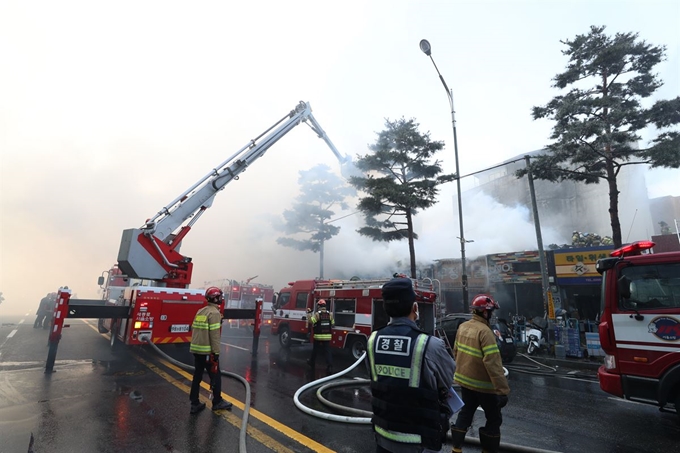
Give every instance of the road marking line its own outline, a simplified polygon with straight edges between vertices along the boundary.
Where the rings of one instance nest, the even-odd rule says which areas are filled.
[[[23,319],[21,320],[20,320],[18,324],[20,325],[20,324],[24,323],[25,320]]]
[[[639,405],[648,406],[647,404],[635,401],[629,400],[623,398],[611,397],[606,397],[609,399],[615,401],[626,403]]]
[[[9,333],[7,337],[8,339],[13,337],[17,332],[17,329],[15,329],[13,330]]]
[[[255,440],[273,450],[280,453],[294,453],[294,451],[286,447],[260,430],[249,425],[246,429],[247,434]],[[134,358],[159,376],[187,394],[190,394],[190,387],[181,383],[175,378],[151,363],[133,353]],[[240,429],[242,422],[241,418],[228,411],[219,411],[219,413],[215,413],[232,425]],[[210,405],[208,398],[199,393],[200,400]],[[209,391],[210,389],[208,383],[201,381],[201,387]],[[189,376],[188,379],[191,380],[193,376]],[[224,400],[226,395],[222,393]]]
[[[250,415],[292,439],[318,453],[335,453],[334,451],[294,430],[263,413],[251,407],[250,410]],[[158,359],[161,363],[191,381],[193,376],[176,366],[163,359]],[[223,392],[222,396],[241,410],[245,409],[244,403],[239,400],[233,398]],[[209,390],[209,385],[202,381],[201,386]]]
[[[237,346],[227,343],[221,342],[221,344],[227,346],[242,350],[246,351],[250,351],[250,349]]]
[[[249,413],[254,418],[273,428],[288,437],[318,453],[336,453],[336,452],[292,429],[261,412],[251,407]],[[262,432],[263,441],[252,432],[261,433],[261,431],[249,426],[246,432],[265,445],[278,452],[285,453],[294,453],[294,451],[289,449]],[[132,354],[135,358],[167,381],[178,388],[182,389],[186,394],[190,394],[190,387],[180,383],[175,379],[154,365],[146,361],[135,354]],[[193,380],[193,376],[176,366],[163,359],[158,360],[169,368],[176,372],[189,381]],[[241,419],[232,414],[225,411],[220,411],[225,413],[220,416],[235,426],[240,427],[241,423]],[[233,398],[222,391],[222,397],[243,411],[246,407],[241,401]],[[98,329],[87,321],[81,320],[105,339],[107,335],[99,333]],[[210,385],[202,380],[201,385],[204,389],[210,391]],[[200,399],[205,402],[209,400],[205,397],[199,395]],[[235,420],[230,420],[232,416]]]

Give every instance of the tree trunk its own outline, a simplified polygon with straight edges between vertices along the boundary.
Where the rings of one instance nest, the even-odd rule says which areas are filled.
[[[416,265],[415,250],[413,232],[413,227],[412,214],[410,209],[406,209],[406,215],[408,234],[409,251],[410,259],[410,264],[411,278],[417,278],[416,271]]]
[[[324,248],[325,242],[323,238],[322,238],[320,242],[320,248],[319,253],[320,257],[319,270],[320,268],[319,274],[319,278],[322,279],[324,278]]]
[[[616,176],[614,175],[613,162],[609,161],[607,163],[607,168],[609,192],[609,207],[610,221],[612,229],[612,238],[615,249],[621,247],[622,243],[621,225],[620,224],[618,206],[618,198],[619,194]]]
[[[606,106],[603,110],[603,116],[606,126],[607,141],[605,146],[607,179],[609,188],[609,207],[610,221],[612,229],[612,238],[615,248],[621,247],[622,243],[622,238],[618,207],[618,199],[619,193],[617,183],[617,176],[614,167],[614,159],[612,154],[611,137],[611,125],[608,118],[609,110]],[[603,99],[608,97],[608,73],[604,71],[602,77],[602,87]]]

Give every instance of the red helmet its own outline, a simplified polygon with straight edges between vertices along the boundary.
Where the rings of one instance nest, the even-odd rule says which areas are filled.
[[[220,288],[216,287],[213,286],[208,288],[205,293],[205,297],[209,302],[218,303],[222,300],[223,294],[222,290]]]
[[[320,299],[317,303],[318,306],[324,306],[325,308],[326,304],[326,301],[324,299]]]
[[[481,311],[482,310],[491,310],[500,309],[499,305],[490,295],[486,294],[479,294],[475,296],[470,305],[472,309]]]

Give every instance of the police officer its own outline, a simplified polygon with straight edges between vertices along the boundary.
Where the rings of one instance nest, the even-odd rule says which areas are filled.
[[[310,367],[314,369],[317,355],[321,350],[324,354],[327,366],[327,372],[332,373],[332,352],[330,347],[330,343],[332,336],[332,328],[334,325],[334,319],[332,314],[327,311],[326,302],[323,298],[317,302],[317,312],[309,314],[309,322],[312,326],[313,334],[313,348],[311,357],[307,362]]]
[[[443,341],[420,330],[415,323],[420,316],[411,278],[397,277],[384,284],[382,290],[384,308],[391,321],[386,327],[372,333],[368,341],[367,350],[371,380],[373,423],[378,453],[420,453],[440,450],[449,427],[449,419],[452,414],[446,403],[456,366]]]
[[[496,342],[496,338],[490,327],[489,321],[495,310],[500,308],[498,303],[486,294],[479,294],[470,302],[474,318],[461,324],[457,332],[453,351],[457,366],[454,381],[461,386],[461,395],[464,405],[452,427],[453,453],[461,452],[467,430],[471,425],[477,408],[481,406],[484,411],[486,419],[485,427],[479,427],[479,438],[483,453],[497,453],[500,443],[500,427],[502,423],[501,409],[507,404],[510,390],[505,376],[499,349]]]
[[[216,287],[209,287],[204,294],[208,304],[196,313],[192,326],[192,336],[190,350],[193,354],[195,359],[195,365],[190,394],[191,408],[190,413],[195,414],[203,410],[207,405],[199,401],[199,392],[204,370],[209,373],[213,397],[212,402],[212,410],[231,410],[232,404],[224,400],[221,395],[221,376],[219,364],[221,316],[219,306],[223,298],[222,290]]]

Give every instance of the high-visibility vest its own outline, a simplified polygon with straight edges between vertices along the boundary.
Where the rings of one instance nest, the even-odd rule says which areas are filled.
[[[310,319],[313,324],[313,337],[315,341],[330,341],[332,337],[332,328],[333,320],[332,316],[329,312],[324,310],[313,314]]]
[[[394,442],[419,445],[432,450],[439,450],[442,445],[442,435],[448,427],[447,417],[442,417],[439,400],[439,393],[436,389],[422,388],[421,379],[424,368],[424,358],[430,336],[425,333],[414,329],[408,325],[391,325],[372,333],[368,341],[367,349],[371,373],[372,406],[373,412],[372,421],[375,432],[379,435]]]
[[[210,303],[202,308],[196,314],[192,326],[192,337],[190,347],[190,353],[207,355],[213,353],[219,354],[221,318],[221,315],[216,305]]]

